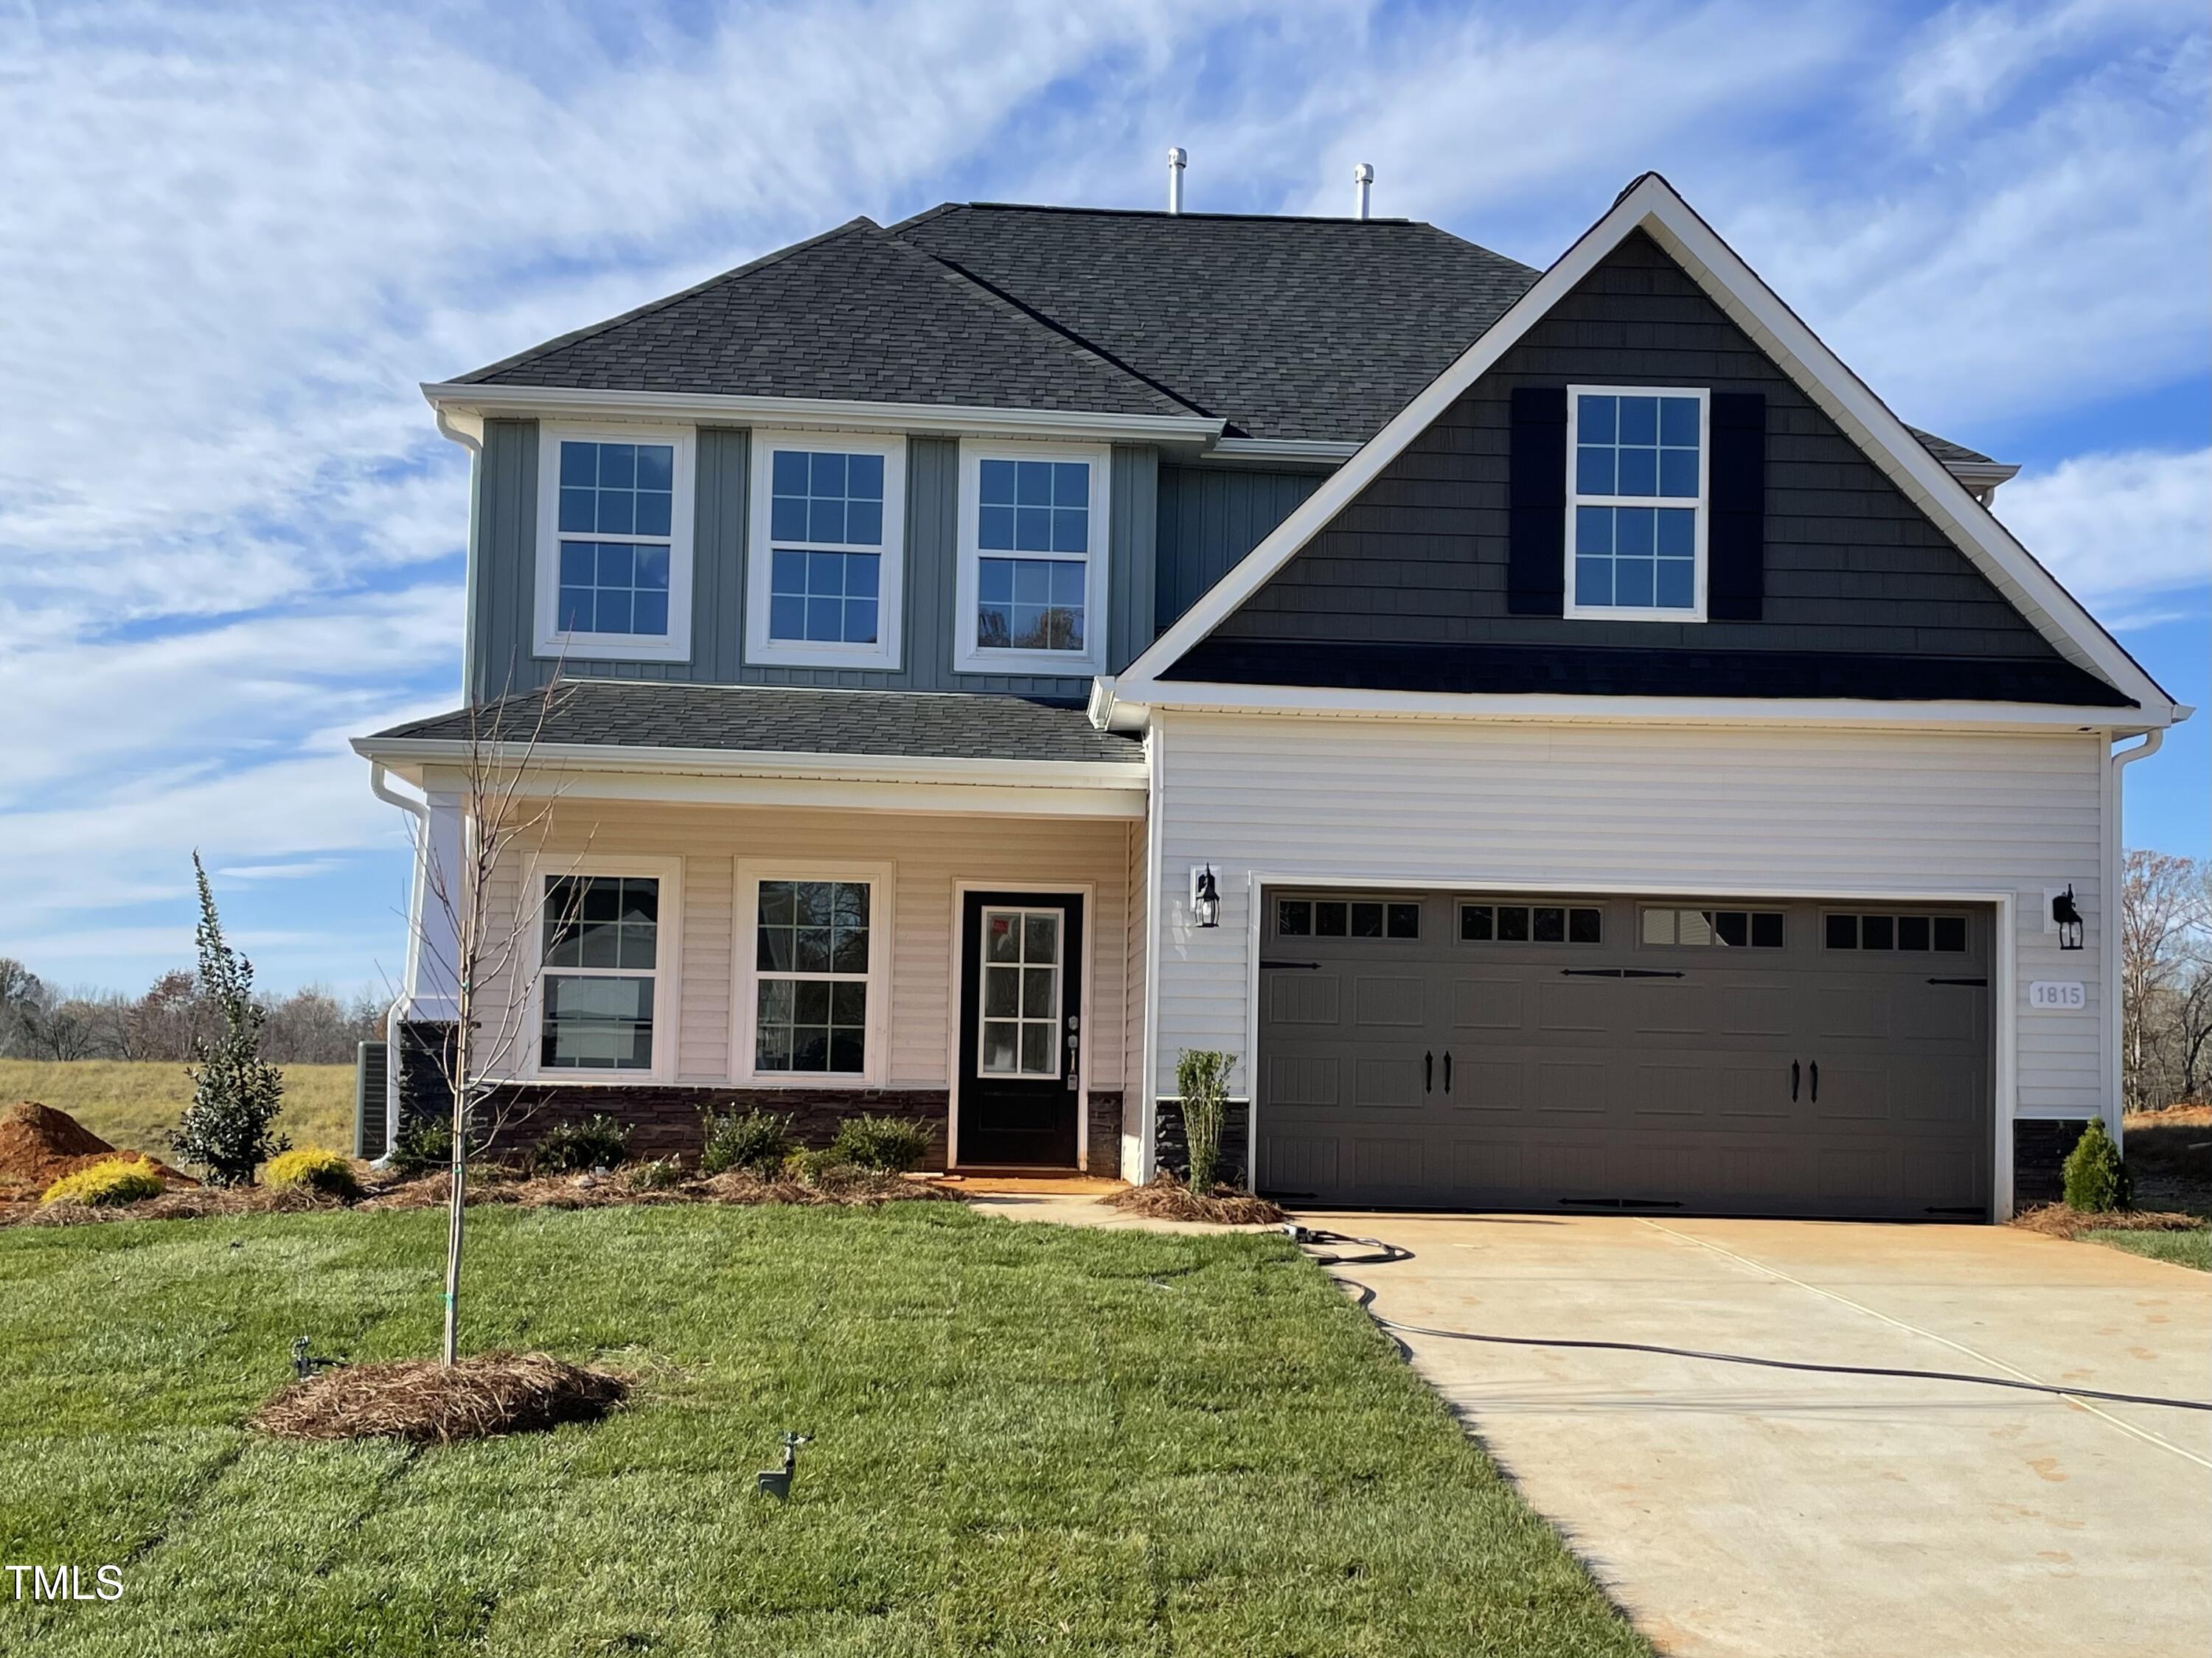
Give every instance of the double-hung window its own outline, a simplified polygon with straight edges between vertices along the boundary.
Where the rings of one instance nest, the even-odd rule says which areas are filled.
[[[655,863],[649,872],[604,866],[548,873],[542,864],[532,875],[540,908],[537,927],[539,967],[535,1068],[541,1076],[586,1078],[607,1072],[663,1075],[673,1046],[669,1027],[674,999],[666,992],[674,952],[675,872]]]
[[[1091,675],[1104,667],[1110,451],[1057,445],[995,445],[971,442],[963,445],[955,668],[963,671]]]
[[[1704,389],[1572,386],[1569,387],[1569,483],[1565,616],[1695,622],[1705,617],[1707,523],[1708,393]]]
[[[748,868],[739,884],[740,948],[746,952],[750,969],[740,991],[738,1073],[757,1081],[800,1084],[832,1080],[873,1084],[882,1080],[888,993],[884,975],[889,953],[888,880],[876,869],[810,870],[763,862]]]
[[[690,656],[692,538],[692,434],[687,430],[641,428],[583,428],[546,422],[541,425],[536,609],[538,655],[599,659],[686,660]]]
[[[901,663],[905,441],[889,437],[763,432],[755,434],[747,601],[746,659],[769,665],[896,668]]]

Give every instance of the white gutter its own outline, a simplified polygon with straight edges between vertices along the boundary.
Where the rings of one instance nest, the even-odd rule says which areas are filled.
[[[2103,1022],[2108,1057],[2108,1102],[2106,1124],[2116,1145],[2123,1139],[2124,1074],[2125,1057],[2121,1049],[2122,1033],[2120,926],[2123,853],[2121,774],[2126,766],[2156,753],[2164,744],[2164,729],[2148,730],[2136,746],[2114,750],[2108,756],[2106,775],[2102,928]],[[2192,710],[2176,710],[2182,718]]]
[[[665,420],[878,432],[889,430],[992,436],[1047,437],[1209,446],[1219,437],[1226,422],[1207,416],[1146,415],[705,393],[683,393],[454,383],[423,383],[421,392],[442,418],[450,413],[480,419],[487,415],[558,416],[602,419],[626,415]]]
[[[420,920],[427,895],[423,851],[430,843],[430,815],[427,804],[396,792],[389,785],[387,769],[380,762],[371,762],[370,788],[374,797],[406,812],[416,820],[413,878],[411,881],[406,960],[401,990],[387,1009],[385,1020],[385,1035],[387,1047],[386,1086],[386,1133],[388,1156],[390,1135],[398,1123],[400,1082],[401,1021],[412,1009],[418,991],[421,940]]]
[[[1145,760],[1069,762],[950,756],[866,756],[801,751],[717,750],[610,744],[508,744],[492,749],[491,762],[520,763],[527,752],[533,769],[548,772],[581,771],[817,779],[852,781],[967,785],[1043,788],[1122,788],[1139,792],[1146,786],[1147,768]],[[351,745],[380,773],[387,763],[468,763],[472,745],[458,738],[356,738]]]

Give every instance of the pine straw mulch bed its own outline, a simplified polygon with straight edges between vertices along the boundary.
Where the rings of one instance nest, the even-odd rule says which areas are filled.
[[[1218,1184],[1211,1193],[1194,1193],[1182,1181],[1163,1170],[1145,1185],[1133,1187],[1098,1199],[1106,1206],[1150,1218],[1235,1225],[1280,1224],[1288,1218],[1286,1212],[1271,1201]]]
[[[254,1428],[276,1437],[322,1441],[385,1436],[417,1444],[440,1443],[599,1420],[624,1403],[632,1379],[617,1373],[574,1365],[546,1354],[496,1351],[462,1359],[451,1367],[429,1360],[386,1362],[332,1369],[283,1388],[252,1418]]]
[[[2076,1212],[2062,1203],[2040,1206],[2017,1214],[2009,1224],[2015,1227],[2043,1235],[2072,1240],[2087,1232],[2100,1230],[2148,1231],[2183,1231],[2205,1230],[2211,1224],[2203,1217],[2177,1212],[2140,1210],[2100,1212]]]
[[[545,1175],[526,1178],[489,1166],[470,1173],[468,1204],[567,1210],[623,1206],[716,1205],[876,1207],[894,1201],[960,1201],[960,1194],[928,1181],[858,1170],[830,1175],[817,1186],[785,1179],[769,1181],[742,1170],[685,1180],[672,1187],[652,1187],[633,1181],[624,1170],[604,1176]],[[134,1219],[185,1219],[257,1213],[289,1213],[348,1208],[373,1211],[443,1208],[448,1204],[449,1177],[442,1173],[365,1188],[367,1196],[350,1201],[303,1187],[194,1188],[131,1204],[97,1206],[31,1201],[0,1203],[0,1225],[65,1226]]]

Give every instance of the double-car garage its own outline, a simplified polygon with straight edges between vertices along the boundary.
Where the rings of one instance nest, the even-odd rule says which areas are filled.
[[[1255,1133],[1259,1189],[1310,1204],[1944,1219],[1987,1218],[1992,1202],[1991,913],[1979,907],[1296,888],[1266,891],[1261,920]]]

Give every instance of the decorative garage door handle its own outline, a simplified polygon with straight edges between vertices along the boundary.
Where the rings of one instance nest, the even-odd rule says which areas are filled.
[[[1976,978],[1952,978],[1933,977],[1927,980],[1927,983],[1932,986],[1944,986],[1980,987],[1986,987],[1990,982],[1986,977]]]
[[[1790,1097],[1793,1103],[1798,1100],[1801,1080],[1801,1062],[1793,1060],[1791,1068]]]
[[[1819,1093],[1819,1084],[1820,1072],[1817,1061],[1814,1061],[1809,1064],[1810,1102],[1817,1103]]]
[[[1607,968],[1604,969],[1560,969],[1561,976],[1590,976],[1621,979],[1680,978],[1686,976],[1684,970]]]
[[[1449,1050],[1446,1050],[1443,1056],[1443,1072],[1444,1084],[1443,1090],[1447,1095],[1450,1095],[1452,1085],[1452,1056]]]
[[[1425,1054],[1425,1092],[1433,1092],[1434,1078],[1434,1053],[1431,1049]]]
[[[1263,970],[1318,970],[1322,963],[1311,961],[1303,962],[1294,961],[1262,959],[1258,965]]]

